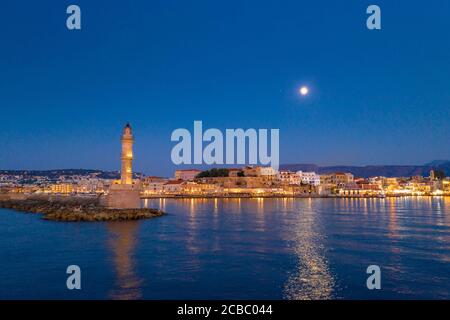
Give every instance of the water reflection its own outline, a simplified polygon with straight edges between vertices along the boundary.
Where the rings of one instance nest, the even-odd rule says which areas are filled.
[[[321,226],[317,219],[318,214],[313,210],[311,198],[309,201],[302,202],[303,206],[300,207],[299,216],[293,226],[292,230],[294,249],[297,261],[297,269],[291,273],[284,287],[284,292],[285,298],[293,300],[325,299],[329,299],[333,298],[335,283],[332,273],[329,269],[328,262],[323,254],[324,250],[324,243],[323,232],[320,230]]]
[[[151,200],[146,206],[164,208],[170,214],[155,226],[153,221],[143,221],[143,229],[152,226],[152,232],[142,232],[143,247],[151,239],[159,241],[161,256],[149,253],[139,254],[155,267],[143,271],[142,275],[148,280],[154,275],[147,270],[157,270],[161,287],[153,292],[144,286],[146,297],[159,298],[162,291],[166,297],[186,297],[203,298],[238,298],[332,299],[336,298],[355,299],[371,298],[365,286],[365,268],[373,263],[382,265],[385,287],[378,297],[383,298],[413,298],[448,297],[448,267],[450,247],[449,198],[436,199],[420,198],[352,199],[295,199],[289,198],[275,199],[256,198],[252,199],[185,199]]]
[[[136,248],[137,236],[139,225],[139,221],[128,221],[126,222],[112,222],[107,224],[107,229],[110,236],[108,241],[109,247],[113,255],[113,259],[115,271],[115,285],[110,294],[111,299],[129,300],[142,298],[142,294],[141,290],[143,281],[137,276],[134,257],[134,253]]]

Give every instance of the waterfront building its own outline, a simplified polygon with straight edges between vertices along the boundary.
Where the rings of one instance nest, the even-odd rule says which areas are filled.
[[[110,182],[102,179],[94,178],[82,178],[80,179],[74,180],[73,184],[74,186],[74,192],[76,193],[87,194],[92,194],[99,193],[99,194],[107,192]]]
[[[318,195],[319,189],[319,188],[310,184],[300,184],[298,185],[288,185],[282,186],[284,194],[286,195],[295,196],[311,196]]]
[[[182,192],[183,186],[186,182],[182,180],[173,180],[165,183],[162,187],[163,188],[162,192],[166,194],[181,194]]]
[[[335,172],[335,173],[323,174],[319,176],[319,179],[318,179],[320,188],[318,188],[321,195],[329,195],[339,193],[339,189],[345,188],[345,187],[354,184],[354,176],[350,173]]]
[[[299,185],[301,182],[301,177],[298,172],[286,171],[279,171],[277,175],[277,178],[280,183],[284,185],[294,184],[295,185]]]
[[[163,194],[164,188],[164,186],[167,182],[167,180],[159,180],[161,181],[157,181],[147,182],[143,187],[143,188],[142,192],[144,196],[154,195],[158,195]]]
[[[276,177],[276,172],[272,167],[252,166],[247,166],[241,170],[243,171],[243,172],[246,177],[262,177],[260,176],[268,177],[272,178],[272,179]]]
[[[397,187],[399,184],[399,180],[397,178],[393,177],[388,177],[390,178],[385,178],[383,183],[385,187],[386,186],[392,186]]]
[[[66,183],[63,183],[59,184],[54,184],[50,186],[51,193],[62,194],[69,194],[74,192],[74,187],[72,184]]]
[[[354,178],[353,174],[349,173],[338,172],[331,174],[331,183],[337,186],[344,186],[347,184],[353,183],[354,182]]]
[[[320,184],[320,176],[314,172],[306,172],[298,171],[297,173],[300,179],[301,183],[315,186],[319,186]]]
[[[324,186],[327,185],[331,185],[332,183],[332,175],[330,174],[323,174],[321,175],[320,176],[320,184]]]
[[[196,178],[196,177],[201,171],[202,170],[192,169],[186,169],[182,170],[176,170],[175,173],[175,180],[192,181]]]
[[[375,184],[381,189],[383,189],[383,185],[385,178],[386,177],[378,176],[376,177],[369,177],[368,180],[370,184]]]
[[[274,177],[276,176],[276,172],[273,168],[269,166],[270,167],[259,167],[260,172],[260,176],[267,176]]]
[[[340,196],[351,197],[368,197],[379,196],[383,196],[384,194],[382,190],[377,188],[365,188],[361,186],[355,186],[351,187],[346,187],[338,189],[338,193]]]
[[[443,179],[442,185],[443,183],[443,191],[445,195],[450,195],[450,179],[448,178],[444,180]]]
[[[223,190],[221,187],[215,184],[203,183],[191,182],[187,182],[183,184],[182,185],[182,193],[188,195],[212,195],[221,193]]]
[[[246,187],[232,187],[228,188],[224,188],[223,190],[223,194],[233,196],[272,196],[276,195],[281,196],[288,194],[289,193],[285,192],[283,188],[278,188],[274,187],[272,188],[262,187],[258,188]]]

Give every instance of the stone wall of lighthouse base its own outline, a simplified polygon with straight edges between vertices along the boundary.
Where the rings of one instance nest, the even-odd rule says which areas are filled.
[[[100,204],[108,208],[117,209],[136,209],[141,208],[140,189],[140,185],[135,184],[131,185],[127,185],[117,184],[110,187],[108,195],[102,197]]]

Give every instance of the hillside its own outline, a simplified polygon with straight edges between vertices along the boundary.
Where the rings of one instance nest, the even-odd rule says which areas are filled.
[[[450,161],[445,161],[439,160],[423,165],[381,165],[359,166],[318,166],[314,164],[285,164],[280,166],[280,170],[303,171],[314,171],[320,174],[339,172],[349,172],[359,177],[381,176],[392,177],[407,177],[417,175],[428,176],[431,169],[444,171],[447,176],[450,176]]]
[[[0,174],[13,175],[17,175],[24,176],[24,178],[38,176],[47,177],[51,180],[56,179],[61,176],[71,176],[75,175],[82,176],[89,176],[94,175],[99,178],[106,179],[120,179],[120,172],[116,171],[109,171],[86,169],[57,169],[55,170],[0,170]],[[140,173],[134,173],[134,177],[137,177],[141,175]]]

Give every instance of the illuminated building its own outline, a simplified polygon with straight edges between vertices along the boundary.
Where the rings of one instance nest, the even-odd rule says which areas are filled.
[[[74,192],[74,188],[72,184],[54,184],[50,186],[50,189],[52,193],[67,194],[72,193]]]
[[[174,181],[170,181],[166,182],[163,186],[163,193],[174,194],[176,194],[181,193],[182,189],[182,187],[185,182],[181,180],[178,180]]]
[[[301,183],[300,175],[296,172],[288,171],[279,171],[277,175],[278,179],[281,183],[282,184],[293,184],[297,185]]]
[[[337,172],[332,174],[331,175],[331,183],[337,186],[343,186],[347,184],[353,183],[354,179],[354,177],[351,173],[347,173]]]
[[[221,192],[223,190],[218,185],[205,183],[188,182],[182,185],[182,192],[183,194],[202,195],[213,195]]]
[[[311,185],[315,186],[319,186],[320,184],[320,176],[314,172],[306,172],[298,171],[297,173],[299,176],[302,183]]]

